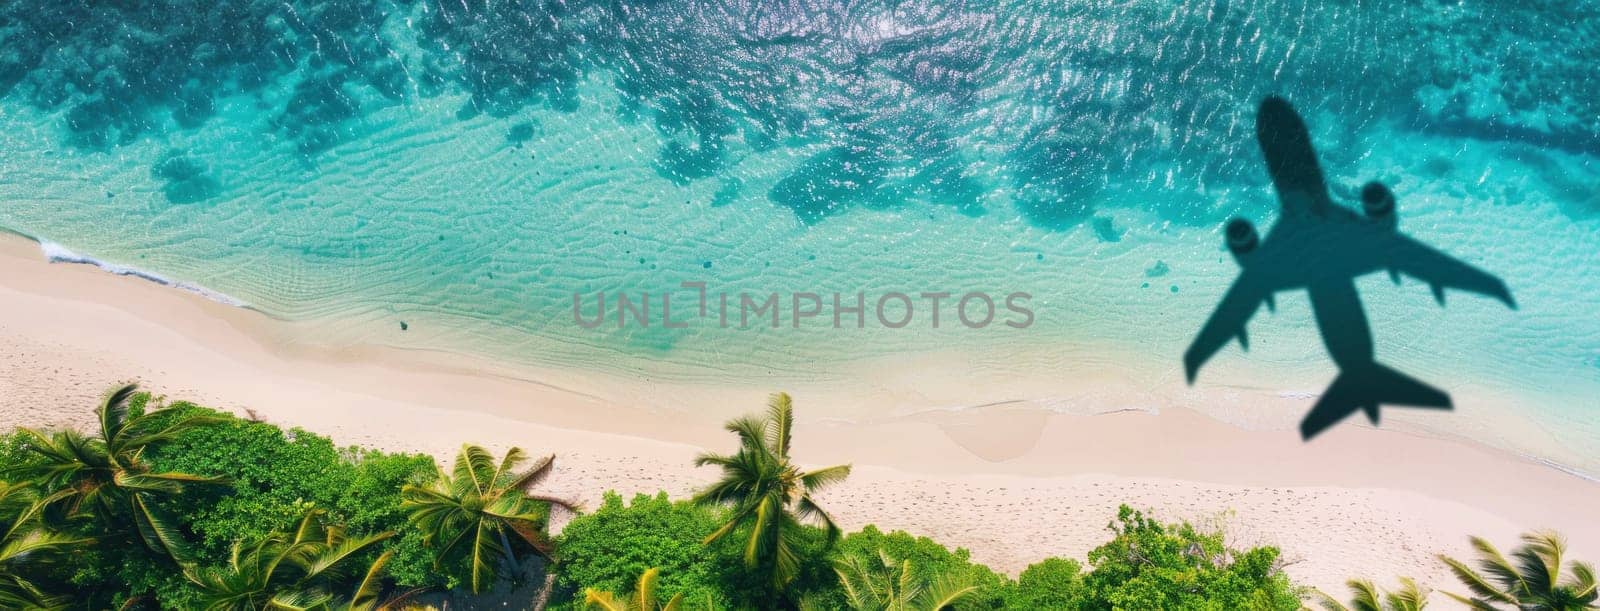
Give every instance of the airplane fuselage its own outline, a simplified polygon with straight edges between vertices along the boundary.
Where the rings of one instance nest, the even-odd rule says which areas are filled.
[[[1370,327],[1354,282],[1356,277],[1375,271],[1376,253],[1353,252],[1350,245],[1377,243],[1370,234],[1395,231],[1393,223],[1367,218],[1341,206],[1333,205],[1320,215],[1308,213],[1286,214],[1279,219],[1257,249],[1242,257],[1241,264],[1247,267],[1257,258],[1277,262],[1252,271],[1264,274],[1262,280],[1280,290],[1304,288],[1308,293],[1320,334],[1331,358],[1342,369],[1359,368],[1374,363],[1374,349]]]

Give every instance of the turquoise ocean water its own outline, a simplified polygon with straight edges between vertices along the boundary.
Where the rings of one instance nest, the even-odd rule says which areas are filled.
[[[950,372],[996,396],[1069,411],[1125,408],[1081,388],[1104,383],[1156,402],[1185,393],[1179,356],[1238,269],[1222,246],[1221,223],[1235,214],[1267,226],[1277,207],[1253,137],[1254,106],[1266,94],[1286,95],[1309,121],[1336,197],[1353,204],[1359,184],[1381,179],[1398,193],[1402,230],[1507,279],[1522,308],[1453,292],[1442,309],[1423,285],[1374,277],[1360,282],[1382,361],[1455,393],[1458,412],[1426,424],[1596,475],[1600,467],[1600,3],[1302,1],[551,2],[506,0],[178,1],[125,6],[21,0],[0,5],[0,227],[38,238],[52,255],[150,275],[282,318],[321,324],[318,342],[436,347],[536,365],[573,367],[669,381],[780,386],[793,382],[864,384],[898,364]],[[682,282],[704,282],[710,294],[813,294],[1030,293],[1031,326],[976,328],[953,324],[947,300],[942,328],[931,329],[920,297],[917,322],[902,328],[833,329],[826,309],[814,325],[723,329],[712,316],[680,328],[574,324],[574,293],[593,311],[595,292],[674,293],[674,311],[689,312],[696,292]],[[1302,296],[1287,296],[1251,324],[1252,351],[1228,348],[1201,374],[1200,387],[1251,389],[1309,401],[1333,376]],[[1194,406],[1249,425],[1229,406]],[[917,400],[944,406],[935,390]]]

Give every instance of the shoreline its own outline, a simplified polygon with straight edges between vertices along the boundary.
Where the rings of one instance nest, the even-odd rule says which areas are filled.
[[[1341,426],[1308,445],[1286,430],[1246,430],[1173,403],[1087,416],[1045,412],[1025,403],[887,414],[853,423],[825,416],[830,397],[793,389],[797,406],[796,457],[805,464],[855,463],[856,475],[821,499],[849,530],[871,522],[971,549],[974,558],[1013,575],[1029,563],[1054,555],[1080,558],[1106,537],[1103,527],[1121,502],[1153,510],[1161,519],[1206,521],[1228,510],[1239,544],[1279,544],[1295,582],[1341,593],[1345,579],[1365,576],[1384,583],[1404,574],[1441,590],[1454,583],[1433,554],[1469,555],[1466,536],[1476,534],[1507,545],[1520,531],[1549,526],[1565,533],[1579,559],[1600,556],[1600,530],[1579,507],[1600,505],[1600,484],[1539,459],[1399,427]],[[452,353],[370,346],[329,349],[304,344],[301,326],[163,285],[85,265],[51,265],[30,239],[0,235],[0,340],[10,347],[0,365],[0,427],[84,425],[93,399],[117,379],[138,379],[155,393],[236,412],[249,408],[268,422],[316,431],[340,443],[447,456],[464,441],[559,455],[551,492],[580,498],[593,507],[603,491],[686,494],[713,476],[688,462],[701,449],[723,451],[734,443],[719,425],[729,415],[759,410],[771,388],[715,388],[505,366]],[[648,395],[675,409],[640,409],[608,397]]]

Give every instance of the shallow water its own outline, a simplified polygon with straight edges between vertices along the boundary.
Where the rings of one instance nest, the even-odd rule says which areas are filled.
[[[1266,227],[1277,210],[1253,137],[1254,105],[1269,92],[1289,97],[1309,121],[1336,197],[1352,203],[1359,184],[1382,179],[1398,193],[1402,230],[1507,279],[1522,309],[1455,292],[1441,309],[1423,285],[1374,277],[1360,283],[1383,362],[1456,393],[1458,413],[1428,425],[1600,474],[1600,165],[1600,8],[1592,3],[1524,9],[1519,3],[1369,2],[1333,8],[1314,2],[676,2],[588,3],[374,0],[363,2],[173,2],[135,10],[26,1],[0,6],[0,225],[76,253],[238,300],[273,316],[325,323],[319,341],[444,347],[518,361],[614,371],[650,379],[739,384],[842,383],[876,374],[878,362],[943,363],[967,379],[1106,380],[1165,397],[1184,389],[1179,356],[1238,269],[1222,246],[1220,223],[1237,214]],[[1254,319],[1251,353],[1228,347],[1201,375],[1200,386],[1241,385],[1299,397],[1319,392],[1332,374],[1302,296],[1281,296],[1277,314]],[[714,313],[677,328],[608,323],[590,330],[574,322],[573,295],[671,293],[677,320],[694,309],[697,291],[680,283],[704,282],[711,294],[750,295],[780,294],[780,326],[722,327]],[[860,293],[916,296],[914,324],[888,329],[868,310],[865,329],[833,329],[830,310],[793,328],[793,293]],[[933,330],[922,292],[987,292],[1001,302],[995,323],[976,330],[945,319]],[[1026,291],[1034,324],[1014,330],[1003,297]],[[1061,405],[1060,398],[995,381],[995,397]],[[1515,435],[1497,428],[1509,413],[1520,421]],[[1225,419],[1233,406],[1200,406]]]

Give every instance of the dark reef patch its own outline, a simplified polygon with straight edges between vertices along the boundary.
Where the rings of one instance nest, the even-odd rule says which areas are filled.
[[[1102,216],[1097,216],[1092,219],[1091,224],[1096,236],[1100,241],[1109,243],[1120,242],[1125,232],[1115,226],[1114,219]]]
[[[528,106],[545,102],[557,108],[575,109],[576,84],[584,72],[582,40],[592,16],[605,12],[598,4],[585,9],[581,4],[530,0],[421,0],[418,43],[427,52],[421,60],[430,83],[452,83],[470,93],[473,110],[496,117],[508,117]]]
[[[1251,108],[1266,93],[1284,93],[1314,112],[1340,119],[1314,122],[1345,141],[1324,151],[1331,166],[1350,165],[1365,150],[1352,134],[1381,121],[1461,137],[1519,142],[1600,157],[1600,92],[1592,75],[1600,50],[1592,5],[1452,4],[1379,0],[1358,10],[1334,5],[1280,11],[1270,4],[1133,2],[1035,3],[1016,0],[807,3],[803,2],[468,0],[173,0],[151,3],[16,1],[0,3],[0,98],[58,115],[66,143],[88,150],[105,150],[215,121],[226,98],[243,98],[262,109],[263,131],[280,136],[309,159],[362,135],[367,113],[433,96],[466,93],[460,119],[507,118],[511,145],[538,136],[513,118],[528,108],[576,110],[578,84],[592,73],[615,85],[625,118],[651,123],[662,138],[654,169],[678,185],[725,177],[742,149],[827,149],[778,181],[768,197],[811,224],[856,207],[891,207],[922,199],[978,216],[996,186],[1008,186],[1018,211],[1034,226],[1067,230],[1089,221],[1112,193],[1161,192],[1142,201],[1166,221],[1188,225],[1216,223],[1234,213],[1209,194],[1222,187],[1261,187],[1258,153],[1247,134]],[[204,198],[215,192],[201,179],[172,182],[176,199]],[[1576,191],[1571,210],[1591,209],[1593,196]]]
[[[11,2],[0,7],[0,95],[16,96],[45,111],[65,109],[66,140],[78,147],[99,150],[127,144],[165,129],[168,118],[178,129],[194,129],[214,115],[218,97],[241,94],[261,96],[271,88],[294,82],[300,72],[344,74],[354,85],[399,100],[405,73],[394,58],[395,50],[379,30],[396,5],[389,0],[352,0],[333,3],[292,3],[249,0],[222,2],[176,0],[170,2],[125,4],[98,3]],[[314,141],[308,148],[325,148],[329,132],[302,126],[292,133]],[[312,111],[302,118],[312,122],[321,114]]]
[[[1053,125],[1037,130],[1025,138],[1020,146],[1013,150],[1009,158],[1017,208],[1028,221],[1038,227],[1055,230],[1073,228],[1092,214],[1101,191],[1106,186],[1109,160],[1100,150],[1097,139],[1102,135],[1090,129]]]
[[[533,139],[538,131],[538,124],[531,121],[525,121],[514,124],[508,129],[506,137],[507,142],[519,147],[524,143]]]
[[[313,155],[333,147],[352,135],[351,121],[361,116],[360,104],[344,89],[345,73],[334,73],[323,77],[303,80],[296,84],[289,102],[273,122],[294,141],[302,154]]]
[[[776,184],[768,194],[771,200],[789,209],[804,223],[815,223],[854,204],[871,202],[876,199],[883,180],[884,163],[870,151],[841,147],[835,147],[814,155],[801,164],[799,168]]]
[[[697,143],[689,144],[676,140],[667,142],[660,151],[655,167],[659,175],[681,185],[687,184],[695,180],[714,176],[722,167],[722,147],[720,139],[704,138]]]
[[[217,196],[222,190],[220,182],[210,176],[207,169],[202,163],[180,151],[169,151],[152,167],[152,177],[166,182],[162,189],[167,200],[174,204],[185,204],[201,202]]]

